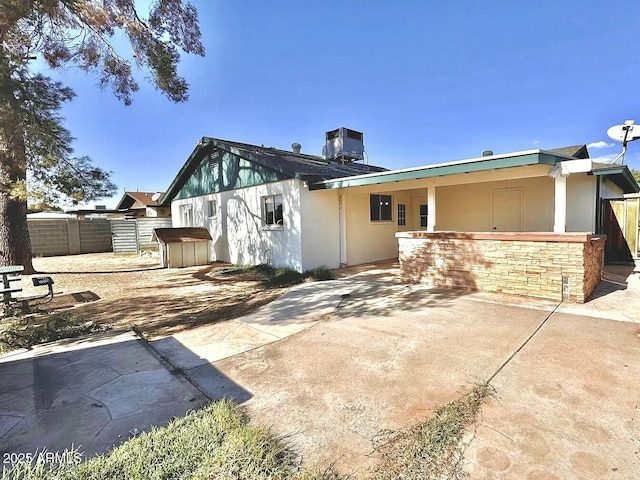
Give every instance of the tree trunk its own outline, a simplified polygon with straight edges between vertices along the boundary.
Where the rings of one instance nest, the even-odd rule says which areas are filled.
[[[23,265],[25,274],[34,273],[30,240],[27,224],[27,195],[26,184],[27,164],[23,122],[20,113],[21,106],[14,94],[14,82],[11,76],[11,65],[3,50],[0,54],[0,266],[15,265]]]
[[[34,269],[32,265],[32,256],[30,239],[27,224],[27,204],[26,199],[22,199],[10,196],[7,192],[0,192],[0,266],[15,265],[20,265],[24,266],[24,273],[29,274],[34,273]]]

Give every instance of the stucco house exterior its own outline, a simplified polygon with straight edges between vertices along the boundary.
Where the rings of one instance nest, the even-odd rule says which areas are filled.
[[[439,232],[439,242],[444,241],[441,232],[476,232],[500,242],[500,234],[546,233],[535,242],[594,242],[593,234],[602,233],[602,200],[638,192],[640,188],[625,165],[594,163],[584,145],[547,150],[536,149],[496,155],[489,151],[479,158],[394,170],[389,170],[358,162],[329,160],[323,157],[205,137],[197,145],[167,191],[161,204],[171,206],[174,227],[205,226],[210,233],[209,259],[242,264],[270,263],[302,271],[319,266],[333,268],[395,258],[406,259],[406,244]],[[450,237],[447,244],[457,241]]]
[[[339,215],[338,196],[333,192],[313,192],[308,186],[322,181],[383,171],[386,169],[354,162],[329,162],[322,157],[205,137],[198,144],[168,189],[162,201],[163,205],[171,205],[173,227],[203,226],[208,228],[212,237],[209,250],[210,260],[219,260],[239,264],[271,263],[276,266],[286,266],[302,271],[318,266],[336,267],[340,266]],[[388,255],[384,250],[376,253],[374,248],[373,257]]]

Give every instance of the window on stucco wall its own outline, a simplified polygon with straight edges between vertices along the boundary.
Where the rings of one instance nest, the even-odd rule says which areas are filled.
[[[283,204],[282,195],[272,195],[268,196],[262,197],[262,218],[264,226],[283,226]]]
[[[185,204],[180,206],[180,211],[181,225],[184,227],[189,227],[193,226],[193,204]]]
[[[392,221],[392,199],[391,195],[371,194],[370,197],[370,221]]]
[[[424,204],[419,206],[420,210],[419,214],[420,218],[420,227],[423,228],[427,228],[428,207],[428,205]]]
[[[213,200],[208,200],[208,217],[211,218],[216,218],[217,214],[217,203],[215,199],[211,199]]]
[[[397,225],[400,226],[406,226],[406,204],[399,203],[397,206]]]

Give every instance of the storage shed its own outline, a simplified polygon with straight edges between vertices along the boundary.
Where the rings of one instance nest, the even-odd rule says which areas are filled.
[[[208,230],[203,227],[184,227],[180,228],[156,228],[153,232],[152,239],[159,242],[159,247],[161,263],[162,267],[176,268],[200,265],[205,265],[209,263],[208,253],[209,249],[209,242],[212,238]]]

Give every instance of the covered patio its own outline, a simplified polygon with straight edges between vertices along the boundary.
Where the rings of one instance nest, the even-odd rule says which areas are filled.
[[[340,209],[340,252],[342,265],[351,265],[399,257],[406,280],[476,290],[505,291],[554,299],[563,298],[563,287],[567,299],[583,303],[599,280],[605,236],[592,235],[601,231],[601,199],[638,191],[639,187],[625,166],[601,164],[591,161],[584,145],[551,150],[532,150],[501,155],[489,155],[474,159],[369,174],[309,184],[309,189],[337,192]],[[524,273],[526,281],[508,290],[505,285],[488,285],[481,277],[493,276],[504,277],[503,272],[487,267],[499,265],[494,261],[487,261],[487,248],[495,255],[509,259],[504,268],[520,279]],[[504,238],[498,234],[523,232],[537,235],[513,235]],[[539,279],[549,270],[553,281]],[[465,256],[457,247],[463,237]],[[580,244],[580,252],[570,249]],[[546,248],[551,243],[557,250]]]

